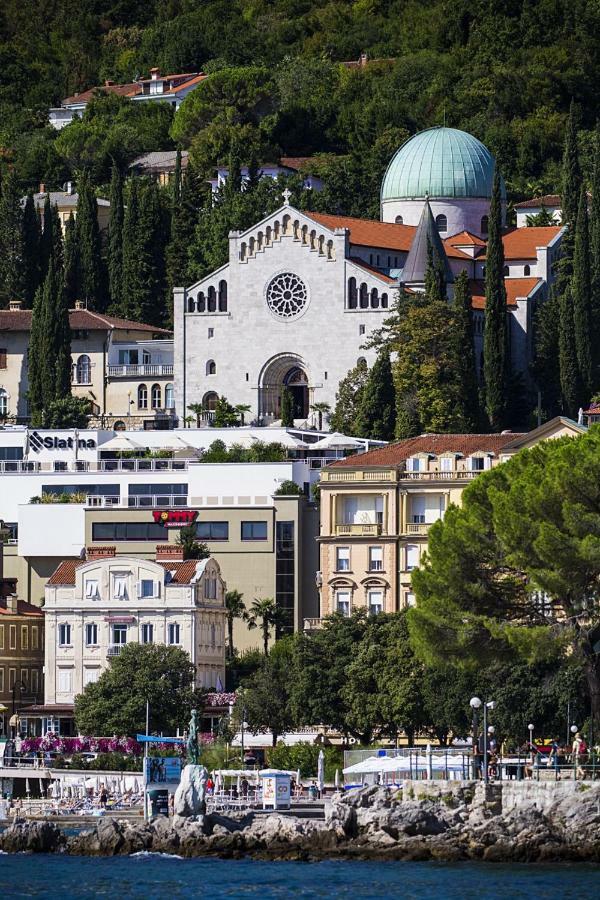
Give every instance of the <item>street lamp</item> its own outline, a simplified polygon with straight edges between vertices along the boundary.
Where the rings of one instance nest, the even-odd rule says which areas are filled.
[[[533,747],[533,740],[534,724],[530,723],[531,724],[528,724],[530,749],[531,748]]]
[[[576,724],[572,724],[570,728],[571,734],[572,734],[574,738],[578,731],[579,730],[577,725]]]
[[[492,711],[496,705],[495,701],[483,701],[477,697],[473,697],[470,701],[470,705],[474,712],[474,723],[476,720],[477,711],[483,706],[483,778],[485,783],[488,784],[488,735],[487,714],[488,710]]]
[[[478,765],[478,738],[477,734],[478,726],[478,711],[483,703],[479,697],[474,696],[471,699],[469,704],[473,712],[472,719],[472,751],[473,779],[477,779]]]

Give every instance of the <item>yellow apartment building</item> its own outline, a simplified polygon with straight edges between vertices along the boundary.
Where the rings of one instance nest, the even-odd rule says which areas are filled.
[[[366,608],[372,613],[397,611],[416,602],[411,587],[411,573],[420,563],[431,524],[442,518],[450,503],[460,504],[463,489],[479,474],[505,461],[521,449],[532,446],[540,440],[584,433],[586,429],[569,419],[559,417],[527,434],[427,434],[394,443],[367,453],[348,457],[329,466],[321,472],[320,568],[317,574],[321,618],[338,611],[346,615],[359,608]],[[305,629],[321,626],[318,619],[305,619]]]

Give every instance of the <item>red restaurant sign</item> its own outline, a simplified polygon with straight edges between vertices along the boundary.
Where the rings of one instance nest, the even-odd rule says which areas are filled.
[[[192,524],[196,519],[198,515],[198,510],[154,510],[153,514],[154,522],[167,528],[174,527],[184,527]]]

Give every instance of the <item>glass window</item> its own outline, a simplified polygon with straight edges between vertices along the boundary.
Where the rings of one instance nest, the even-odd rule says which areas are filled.
[[[368,607],[370,615],[377,615],[383,612],[383,592],[379,590],[368,592]]]
[[[168,645],[176,645],[180,644],[180,625],[177,623],[170,623],[168,626]]]
[[[211,649],[215,649],[216,645],[216,628],[214,624],[213,623],[210,627],[210,639]]]
[[[144,644],[149,644],[153,643],[153,624],[149,623],[143,623],[141,630],[141,642]]]
[[[111,541],[152,541],[161,543],[165,541],[165,529],[159,524],[152,522],[145,523],[141,522],[108,522],[94,522],[92,526],[92,540],[100,542]]]
[[[336,550],[336,571],[350,571],[350,547],[338,547]]]
[[[112,594],[113,599],[120,600],[128,600],[128,574],[114,574],[112,583],[113,587]]]
[[[85,595],[86,599],[96,600],[99,599],[99,583],[97,579],[86,579],[85,586]]]
[[[217,599],[217,582],[216,578],[204,578],[204,599]]]
[[[4,650],[5,632],[4,625],[0,623],[0,650]]]
[[[484,457],[471,457],[470,462],[470,467],[472,471],[484,471]]]
[[[58,636],[59,640],[59,646],[71,646],[71,625],[66,623],[59,624],[59,632]]]
[[[16,625],[9,625],[9,649],[13,650],[17,650],[17,632]]]
[[[96,623],[87,623],[85,627],[85,640],[86,646],[98,646],[98,627]]]
[[[416,598],[414,593],[412,592],[407,592],[405,596],[406,601],[406,605],[409,607],[414,607],[416,604]]]
[[[71,693],[73,689],[73,668],[59,668],[58,673],[58,693]]]
[[[336,591],[336,611],[346,617],[350,615],[350,591]]]
[[[39,631],[38,626],[32,626],[31,633],[31,647],[33,651],[39,649]],[[0,645],[0,649],[3,646],[3,641]]]
[[[127,642],[127,625],[123,624],[112,624],[112,644],[115,646],[124,646]]]
[[[383,568],[383,549],[381,546],[369,547],[369,569],[372,571],[381,571]]]
[[[4,417],[8,415],[8,395],[5,389],[0,389],[0,416]]]
[[[174,389],[173,384],[169,383],[165,385],[165,408],[170,409],[174,409]]]
[[[141,384],[138,388],[137,397],[138,395],[138,409],[147,409],[148,403],[148,392],[146,384]]]
[[[23,625],[21,628],[21,649],[25,650],[29,649],[29,631],[27,625]]]
[[[100,676],[100,667],[85,667],[83,674],[83,685],[85,688],[88,684],[92,684],[97,682]]]
[[[39,692],[39,671],[36,669],[31,669],[31,683],[30,685],[32,694],[35,695]]]
[[[453,471],[454,467],[454,458],[449,456],[440,458],[440,470],[443,472],[449,472]]]
[[[225,521],[210,521],[206,522],[199,522],[196,526],[196,535],[199,540],[224,541],[228,540],[229,536],[229,523]]]
[[[156,584],[153,579],[141,579],[138,585],[138,598],[152,598],[157,596]]]
[[[159,384],[153,384],[151,391],[151,405],[153,409],[160,408],[161,404],[161,399],[162,395],[161,388]]]
[[[436,216],[435,222],[439,232],[447,232],[447,217],[441,213],[440,215]]]
[[[267,540],[268,531],[267,522],[265,521],[246,521],[241,523],[241,538],[243,541],[256,540]]]
[[[0,667],[0,694],[3,694],[5,690],[5,671],[4,667]]]
[[[76,367],[76,380],[77,384],[91,384],[91,364],[90,357],[85,354],[78,357]]]
[[[410,571],[415,568],[418,567],[420,558],[419,547],[418,545],[406,545],[406,569]]]

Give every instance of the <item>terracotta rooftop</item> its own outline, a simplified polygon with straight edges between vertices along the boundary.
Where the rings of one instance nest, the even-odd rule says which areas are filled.
[[[542,205],[546,207],[561,207],[561,196],[556,194],[552,195],[545,195],[533,198],[514,204],[514,208],[517,209],[540,208]]]
[[[543,283],[542,280],[534,277],[527,278],[505,278],[504,281],[506,292],[507,302],[507,306],[516,306],[518,298],[527,298],[533,291],[533,290]],[[471,280],[469,284],[472,296],[472,309],[485,309],[485,282],[481,280]]]
[[[62,105],[65,106],[90,102],[97,94],[115,94],[120,96],[129,97],[141,92],[141,86],[139,82],[133,82],[125,84],[107,84],[100,86],[95,86],[87,90],[68,97],[62,100]]]
[[[396,442],[363,454],[354,455],[338,461],[327,467],[350,467],[355,468],[400,466],[411,456],[421,453],[431,453],[435,455],[446,452],[458,453],[466,457],[476,452],[485,452],[496,453],[520,436],[520,433],[509,432],[502,434],[426,434]]]
[[[315,161],[315,157],[280,157],[279,163],[281,166],[298,171],[305,168]]]
[[[160,561],[157,563],[164,568],[166,572],[172,573],[172,577],[169,583],[174,584],[189,584],[196,573],[196,568],[198,564],[198,560],[188,560],[184,561]],[[63,560],[48,580],[47,584],[54,585],[75,585],[76,570],[89,562],[93,562],[97,560],[83,560],[79,558]]]
[[[0,615],[11,616],[17,615],[21,616],[42,617],[44,614],[41,608],[21,599],[17,600],[17,609],[16,613],[8,609],[7,610],[6,599],[0,598]]]
[[[166,335],[172,334],[167,330],[155,326],[110,316],[86,310],[69,310],[70,329],[77,330],[103,331],[117,329],[148,332]],[[11,331],[29,331],[31,328],[32,310],[0,310],[0,332]]]
[[[517,259],[537,259],[537,247],[547,247],[562,230],[562,226],[548,226],[546,227],[529,227],[515,228],[506,232],[503,237],[504,255],[506,260]]]
[[[445,243],[454,246],[467,246],[472,245],[480,247],[485,247],[486,243],[483,239],[468,231],[465,230],[453,235],[445,240]]]
[[[381,248],[409,252],[417,226],[400,225],[392,223],[385,223],[373,220],[342,216],[337,216],[309,211],[305,212],[306,216],[330,229],[341,228],[349,229],[351,244]]]

